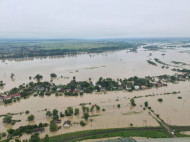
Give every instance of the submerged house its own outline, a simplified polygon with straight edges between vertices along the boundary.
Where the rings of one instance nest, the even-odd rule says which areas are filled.
[[[134,86],[135,90],[139,90],[141,88],[137,85]]]
[[[70,120],[68,120],[64,122],[63,126],[66,127],[70,127],[72,125]]]
[[[0,98],[0,102],[3,102],[3,98],[1,96]]]
[[[59,124],[57,123],[61,123],[61,119],[56,119],[58,120],[54,120],[54,123]]]
[[[32,130],[32,133],[36,133],[45,131],[44,127],[40,128],[36,128]]]

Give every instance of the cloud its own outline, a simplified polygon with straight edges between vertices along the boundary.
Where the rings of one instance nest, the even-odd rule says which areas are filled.
[[[0,38],[84,38],[127,37],[185,37],[190,36],[190,7],[189,9],[190,1],[188,0],[117,0],[26,0],[0,0]]]

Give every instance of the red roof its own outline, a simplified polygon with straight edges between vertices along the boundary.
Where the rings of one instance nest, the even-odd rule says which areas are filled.
[[[6,96],[5,99],[11,99],[13,97],[11,96]]]
[[[9,96],[13,97],[21,97],[21,95],[19,94],[13,94]]]

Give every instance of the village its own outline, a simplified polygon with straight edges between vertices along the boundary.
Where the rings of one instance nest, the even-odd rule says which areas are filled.
[[[14,102],[17,100],[20,100],[20,98],[26,98],[30,96],[31,95],[37,96],[41,96],[55,94],[56,96],[60,96],[64,95],[69,96],[74,96],[83,95],[83,93],[101,92],[108,91],[113,91],[124,90],[129,91],[140,90],[149,89],[153,87],[158,87],[167,86],[167,83],[177,83],[178,81],[182,81],[189,80],[190,76],[189,72],[183,72],[182,74],[168,75],[163,75],[152,77],[139,78],[135,76],[127,79],[119,79],[116,81],[111,78],[107,78],[105,79],[101,77],[99,79],[96,83],[92,82],[90,77],[88,81],[76,81],[76,77],[73,77],[73,81],[72,79],[68,84],[64,85],[55,85],[54,83],[50,82],[40,82],[40,80],[39,79],[36,83],[34,82],[29,82],[31,83],[24,85],[20,85],[17,89],[16,87],[12,89],[11,90],[0,94],[0,103],[5,103],[5,104],[9,103]],[[37,76],[41,76],[42,79],[42,75],[35,75]]]

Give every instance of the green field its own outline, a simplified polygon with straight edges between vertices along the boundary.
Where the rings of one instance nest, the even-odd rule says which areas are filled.
[[[146,129],[146,127],[145,126],[145,130],[135,130],[135,127],[134,130],[125,131],[121,131],[123,130],[123,128],[107,129],[93,130],[89,130],[85,131],[75,132],[59,135],[51,137],[49,139],[50,142],[54,142],[64,140],[68,141],[66,142],[74,142],[87,139],[108,138],[106,137],[139,137],[156,138],[167,138],[171,137],[164,129],[154,130]],[[71,137],[76,137],[71,140],[66,140],[67,138],[73,138]],[[109,131],[117,131],[115,132],[107,132]],[[43,142],[43,139],[40,141]],[[80,137],[80,138],[78,137],[79,135]],[[77,137],[79,138],[76,138]]]

